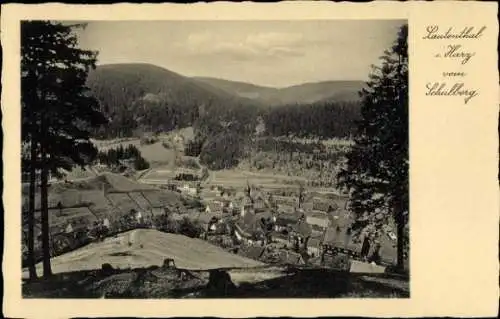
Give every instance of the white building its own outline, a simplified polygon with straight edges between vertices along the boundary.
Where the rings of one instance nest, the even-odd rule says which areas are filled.
[[[110,222],[108,218],[105,218],[103,221],[103,226],[107,228],[110,228]]]

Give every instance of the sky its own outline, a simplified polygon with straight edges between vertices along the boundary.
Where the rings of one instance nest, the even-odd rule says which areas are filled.
[[[384,50],[389,48],[396,38],[399,27],[406,22],[401,20],[328,20],[276,21],[184,21],[95,21],[89,22],[86,29],[78,32],[79,44],[82,48],[99,51],[98,64],[142,62],[154,64],[186,76],[204,76],[251,83],[264,86],[283,87],[304,83],[334,80],[367,80],[371,65],[379,63]]]

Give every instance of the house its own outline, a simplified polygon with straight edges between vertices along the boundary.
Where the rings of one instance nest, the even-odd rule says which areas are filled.
[[[71,223],[68,223],[68,224],[64,231],[67,234],[69,234],[73,232],[73,227]]]
[[[325,228],[314,224],[312,225],[310,225],[312,230],[312,237],[323,235],[325,231]]]
[[[270,207],[270,206],[267,200],[262,193],[263,192],[258,191],[254,191],[252,195],[254,208],[256,211],[263,210]]]
[[[228,210],[232,211],[233,210],[235,206],[232,200],[228,199],[222,201],[222,208]]]
[[[279,206],[293,206],[296,204],[296,200],[295,199],[291,197],[279,196],[273,196],[273,199],[275,203]]]
[[[198,217],[195,219],[205,228],[203,229],[208,229],[213,222],[214,221],[218,222],[221,219],[222,215],[220,212],[211,212],[209,213],[199,213]]]
[[[241,241],[245,242],[250,245],[255,244],[262,244],[266,242],[265,233],[258,219],[253,213],[247,213],[241,217],[235,224],[234,230],[236,238]]]
[[[288,234],[278,233],[273,233],[272,236],[272,241],[283,245],[286,247],[290,246],[290,243]]]
[[[238,254],[243,255],[243,256],[251,259],[258,260],[262,257],[265,251],[265,247],[261,246],[241,246],[239,250],[238,249]]]
[[[321,238],[315,237],[312,238],[311,237],[307,243],[307,252],[309,256],[314,257],[320,256],[320,255],[322,252],[322,245]]]
[[[307,250],[307,242],[311,236],[312,232],[312,230],[310,226],[304,221],[300,219],[297,223],[292,226],[290,233],[290,239],[293,244],[296,248],[298,250]]]
[[[244,200],[242,199],[246,197],[246,194],[242,191],[240,191],[242,190],[238,191],[234,194],[233,199],[237,200],[238,201]]]
[[[245,196],[242,200],[241,205],[240,203],[241,211],[241,216],[245,216],[247,212],[254,213],[254,206],[252,198]]]
[[[285,214],[280,214],[282,215],[277,216],[275,222],[274,231],[280,233],[284,231],[289,229],[290,226],[296,223],[297,223],[297,219],[294,218]]]
[[[205,213],[218,213],[222,212],[223,204],[217,201],[212,201],[208,203],[207,202],[205,209]]]
[[[293,265],[304,265],[305,263],[304,259],[301,254],[294,252],[285,250],[281,250],[283,251],[280,251],[279,256],[281,263]]]
[[[397,236],[393,233],[386,233],[375,240],[375,245],[373,245],[373,249],[369,252],[368,258],[374,261],[379,264],[395,264],[397,261]]]
[[[134,217],[135,217],[136,222],[140,223],[143,222],[144,218],[143,220],[144,217],[142,212],[138,211],[136,212]]]
[[[310,226],[315,225],[320,227],[321,228],[325,229],[329,226],[330,222],[328,215],[320,212],[313,212],[306,215],[306,221]]]
[[[339,205],[334,202],[335,201],[316,198],[314,198],[312,202],[312,209],[315,210],[325,212],[331,212],[336,211],[339,207]]]
[[[151,208],[151,212],[154,218],[155,217],[163,215],[167,215],[166,214],[165,208],[161,207],[153,207]]]
[[[103,227],[105,227],[109,229],[110,227],[110,222],[108,218],[104,218],[103,223],[102,221]]]
[[[221,235],[228,234],[230,233],[230,229],[228,225],[221,219],[216,218],[218,217],[213,217],[209,223],[208,226],[208,233],[216,235]]]
[[[353,223],[352,219],[345,218],[342,216],[337,216],[337,218],[333,217],[332,219],[332,223],[325,231],[323,238],[323,245],[326,252],[330,254],[340,252],[354,256],[360,256],[361,254],[362,247],[361,243],[353,241],[351,227]]]
[[[232,247],[234,245],[234,241],[232,237],[228,235],[224,235],[222,236],[221,237],[221,245],[224,247]]]
[[[345,214],[346,210],[340,209],[335,212],[336,215],[332,216],[332,224],[325,232],[323,243],[328,252],[336,251],[346,253],[359,258],[370,261],[375,261],[376,263],[391,264],[395,263],[397,254],[396,242],[397,238],[392,231],[392,226],[384,226],[382,230],[382,234],[377,238],[362,233],[358,240],[354,241],[351,232],[351,227],[354,223],[354,219],[349,215]]]
[[[184,143],[184,137],[182,135],[178,134],[177,134],[172,138],[174,139],[172,139],[174,143],[180,144]]]
[[[301,204],[301,208],[306,211],[309,211],[313,210],[313,203],[311,202],[304,202]]]
[[[242,232],[239,231],[239,229],[236,229],[234,232],[235,238],[236,236],[237,241],[243,241],[244,239]]]
[[[397,239],[396,235],[391,231],[390,231],[386,233],[387,237],[390,237],[388,238],[394,241]]]
[[[230,199],[232,194],[231,190],[225,189],[223,190],[219,193],[220,197],[221,197],[226,200]]]
[[[180,189],[181,193],[187,194],[193,196],[194,196],[198,193],[198,189],[196,187],[192,187],[188,184],[184,184]]]

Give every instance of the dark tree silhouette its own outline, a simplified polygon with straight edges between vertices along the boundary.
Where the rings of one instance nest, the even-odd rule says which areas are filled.
[[[79,49],[76,36],[72,29],[84,25],[67,25],[45,21],[26,21],[21,24],[21,84],[23,112],[23,136],[31,139],[40,155],[41,219],[44,278],[51,275],[48,209],[48,181],[49,173],[57,173],[61,167],[70,170],[75,165],[83,166],[96,156],[97,151],[89,139],[92,128],[105,123],[105,119],[100,112],[97,101],[88,94],[88,89],[85,85],[89,70],[95,67],[97,53]]]
[[[383,64],[379,67],[375,67],[370,77],[368,88],[363,90],[361,94],[363,100],[362,117],[358,124],[358,134],[355,138],[355,144],[347,157],[347,167],[338,174],[339,185],[350,191],[350,207],[358,218],[369,221],[370,229],[374,231],[376,235],[380,232],[380,228],[391,216],[397,225],[397,262],[399,268],[403,268],[406,242],[405,227],[408,221],[409,210],[408,177],[409,158],[408,151],[408,77],[407,26],[403,26],[400,30],[396,42],[381,58]]]
[[[23,173],[29,173],[29,190],[28,201],[27,224],[28,228],[27,239],[28,254],[27,258],[30,281],[38,278],[35,265],[34,239],[35,213],[35,197],[37,177],[37,165],[39,161],[37,157],[38,153],[37,147],[36,134],[29,126],[29,122],[25,127],[23,120],[22,138],[23,144],[27,145],[29,149],[29,157],[26,157],[23,153],[22,166]]]
[[[301,208],[302,208],[303,204],[305,200],[305,192],[306,192],[305,188],[304,183],[300,182],[299,185],[298,203],[298,207]]]

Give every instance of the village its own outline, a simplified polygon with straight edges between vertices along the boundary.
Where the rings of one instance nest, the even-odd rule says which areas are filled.
[[[104,172],[82,183],[96,185],[97,189],[83,190],[64,189],[59,197],[53,196],[50,207],[51,255],[56,256],[76,249],[85,245],[132,229],[147,228],[199,238],[234,254],[269,264],[282,264],[316,266],[351,271],[361,267],[361,271],[384,272],[386,267],[395,263],[396,253],[396,238],[390,226],[386,226],[384,235],[374,241],[366,236],[353,236],[350,231],[354,220],[347,208],[347,197],[335,194],[309,193],[303,188],[277,189],[264,189],[247,181],[245,186],[239,189],[205,182],[191,170],[181,169],[169,179],[152,186],[150,179],[146,184],[118,173]],[[65,180],[64,184],[79,183]],[[23,245],[23,255],[28,251]],[[39,228],[36,235],[42,234]]]
[[[367,34],[378,28],[387,34],[358,70],[344,71],[339,66],[319,75],[329,64],[306,71],[292,64],[256,70],[255,81],[235,68],[227,74],[220,73],[226,61],[202,64],[215,69],[205,75],[199,64],[207,55],[181,54],[191,59],[192,69],[175,68],[177,62],[135,61],[126,47],[122,63],[99,62],[99,56],[106,57],[107,43],[100,43],[84,72],[79,71],[76,92],[86,92],[84,101],[58,90],[54,93],[63,103],[47,103],[49,110],[44,112],[33,92],[43,91],[30,72],[23,73],[23,120],[21,180],[21,226],[23,296],[90,296],[98,298],[131,297],[201,298],[205,296],[350,297],[380,296],[391,297],[408,296],[409,262],[408,162],[406,132],[407,84],[406,26],[403,20],[378,25],[362,22]],[[43,21],[48,30],[63,28],[72,36],[68,44],[75,45],[87,31],[73,32],[78,27]],[[261,23],[248,22],[248,27],[227,37],[251,39],[262,31]],[[42,44],[35,35],[24,38],[23,53]],[[26,55],[23,61],[28,71],[47,61]],[[383,120],[364,109],[379,107],[391,109]],[[381,85],[389,97],[383,100],[369,89],[371,85]],[[160,40],[161,56],[177,49]],[[119,27],[113,39],[127,36],[131,29]],[[394,75],[377,74],[387,65],[398,70]],[[338,34],[328,34],[326,42],[334,44]],[[204,31],[211,24],[195,26],[194,32]],[[60,84],[69,90],[75,83],[63,80]],[[56,110],[64,113],[63,122],[57,120]],[[325,54],[338,54],[336,44]],[[289,71],[297,72],[293,78],[282,77]],[[86,40],[102,39],[99,32]],[[291,25],[278,23],[287,33]],[[254,59],[259,66],[267,55]],[[88,22],[97,29],[109,27]],[[380,59],[381,69],[371,67]],[[190,33],[179,37],[190,39]],[[305,31],[297,25],[297,33]]]
[[[218,187],[206,192],[206,204],[202,219],[207,227],[202,237],[235,253],[269,263],[279,263],[299,265],[313,265],[352,271],[352,261],[369,262],[371,271],[384,271],[384,266],[392,265],[396,259],[395,236],[389,226],[385,228],[385,236],[381,236],[375,243],[366,236],[361,235],[360,238],[354,238],[351,229],[354,219],[346,208],[346,198],[337,200],[314,197],[306,202],[302,202],[300,193],[297,197],[273,195],[272,191],[266,192],[248,184],[246,189],[233,194]]]

